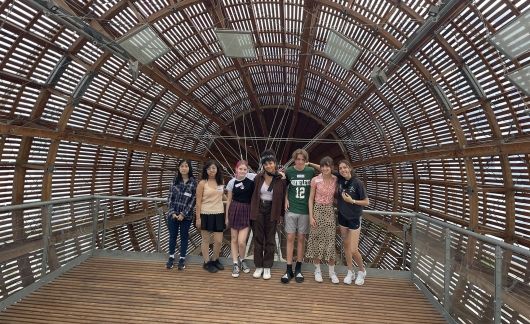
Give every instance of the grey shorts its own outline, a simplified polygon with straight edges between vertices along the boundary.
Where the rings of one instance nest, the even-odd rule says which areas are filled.
[[[285,226],[285,232],[290,233],[309,234],[309,214],[300,214],[289,212],[288,211],[284,218]]]

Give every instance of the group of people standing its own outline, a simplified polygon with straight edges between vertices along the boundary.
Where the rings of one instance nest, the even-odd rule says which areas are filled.
[[[363,206],[370,204],[363,184],[355,175],[348,161],[342,159],[338,164],[338,173],[333,172],[333,160],[329,157],[323,158],[319,164],[310,163],[306,150],[298,149],[293,152],[294,165],[279,173],[275,152],[267,150],[262,153],[260,160],[262,171],[257,174],[249,172],[248,162],[242,160],[237,163],[234,176],[224,188],[220,164],[212,160],[206,162],[203,167],[201,181],[197,182],[194,177],[190,161],[181,161],[170,190],[168,218],[169,238],[169,258],[166,265],[169,270],[174,266],[177,235],[180,229],[180,256],[177,269],[184,269],[190,229],[195,208],[196,227],[201,231],[201,248],[205,271],[214,272],[225,269],[219,258],[224,229],[230,227],[231,235],[232,277],[238,277],[240,272],[249,273],[251,269],[244,259],[249,229],[253,231],[255,278],[270,279],[276,243],[275,237],[277,224],[284,224],[287,235],[286,259],[287,265],[285,273],[280,279],[282,283],[288,283],[294,278],[297,283],[303,282],[302,264],[304,257],[313,261],[315,268],[314,275],[317,282],[323,282],[321,262],[327,263],[331,282],[337,284],[339,280],[334,268],[336,259],[335,240],[336,233],[335,200],[338,211],[338,221],[343,241],[348,270],[343,283],[362,285],[367,274],[358,247]],[[214,238],[213,251],[210,257],[209,245],[211,232]],[[297,239],[296,262],[293,270],[294,245]],[[359,269],[356,276],[353,271],[353,258]],[[307,251],[304,243],[309,233]]]

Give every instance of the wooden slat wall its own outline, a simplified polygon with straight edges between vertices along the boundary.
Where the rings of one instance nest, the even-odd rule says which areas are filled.
[[[116,40],[144,22],[153,26],[172,49],[132,82],[127,63],[19,1],[7,0],[0,4],[0,112],[1,123],[34,126],[33,136],[15,136],[7,131],[0,135],[0,205],[40,200],[43,191],[55,198],[84,194],[114,194],[164,196],[172,178],[178,154],[192,152],[199,157],[211,155],[230,165],[240,150],[235,142],[200,140],[197,135],[233,134],[231,124],[241,125],[244,120],[234,118],[247,111],[247,137],[262,134],[260,123],[248,121],[263,115],[270,125],[276,116],[286,115],[286,125],[293,121],[291,112],[280,107],[295,107],[303,113],[333,126],[329,134],[343,139],[350,159],[360,165],[372,161],[359,171],[375,209],[419,212],[526,246],[530,245],[530,196],[528,99],[507,80],[505,74],[528,64],[528,54],[510,61],[484,39],[529,9],[529,1],[488,0],[462,4],[454,18],[446,21],[404,60],[381,89],[372,88],[369,74],[374,66],[387,67],[389,58],[415,33],[428,16],[429,1],[298,1],[221,1],[216,15],[200,1],[159,2],[123,1],[91,2],[67,0],[60,3]],[[403,219],[388,219],[393,223],[382,227],[367,223],[361,247],[367,261],[385,268],[397,267],[402,242],[397,236],[383,232],[403,223]],[[235,61],[222,55],[213,31],[213,14],[226,19],[220,24],[255,31],[258,58]],[[42,210],[0,214],[0,245],[25,244],[42,234]],[[39,278],[40,250],[0,262],[2,297]],[[152,251],[156,216],[109,232],[107,243],[111,248]],[[351,70],[345,71],[322,54],[329,28],[335,28],[365,49]],[[428,158],[407,161],[406,154],[454,144],[453,151],[484,142],[494,145],[488,154],[463,158]],[[65,129],[88,136],[105,135],[123,139],[131,147],[108,146],[39,137],[38,128]],[[64,231],[88,224],[91,209],[86,205],[55,210],[52,221],[54,231]],[[50,264],[62,264],[88,248],[89,240],[84,233],[57,244]],[[115,203],[109,205],[109,217],[119,217],[151,208],[153,204]],[[506,254],[504,262],[508,277],[528,277],[526,260]],[[465,63],[484,89],[485,97],[477,96],[463,76],[461,64]],[[431,82],[436,82],[454,106],[450,119],[433,93]],[[521,138],[521,152],[502,153],[502,143]],[[475,262],[490,262],[492,257],[471,247],[467,254],[476,256]],[[303,19],[306,8],[314,8],[315,22],[304,24]],[[154,146],[165,147],[176,151],[162,153],[137,151]],[[84,85],[88,89],[78,98],[72,98],[74,89]],[[484,301],[479,290],[473,292],[481,302],[468,307],[479,307]],[[259,150],[260,143],[253,141],[249,151]],[[326,148],[318,147],[312,151],[326,155]],[[231,152],[226,162],[218,151]],[[57,143],[57,153],[49,150],[51,143]],[[310,35],[301,28],[306,25],[312,28]],[[286,144],[276,143],[279,154]],[[278,118],[271,129],[281,128]],[[459,290],[460,297],[469,298],[464,290]],[[335,121],[346,110],[347,118]],[[366,88],[369,92],[356,101]],[[94,78],[83,84],[87,75]],[[264,106],[276,107],[265,112]]]

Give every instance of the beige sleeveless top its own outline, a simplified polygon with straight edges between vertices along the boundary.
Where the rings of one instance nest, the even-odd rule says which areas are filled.
[[[204,187],[203,195],[202,197],[201,214],[215,214],[224,213],[224,206],[222,200],[224,186],[220,185],[215,188],[210,187],[207,182]]]

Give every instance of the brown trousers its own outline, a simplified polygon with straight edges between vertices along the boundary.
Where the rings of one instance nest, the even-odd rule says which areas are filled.
[[[259,212],[256,220],[252,221],[252,226],[254,241],[254,262],[256,267],[271,268],[274,260],[275,244],[275,237],[277,222],[275,221],[271,221],[271,209],[272,203],[264,204],[260,202]]]

